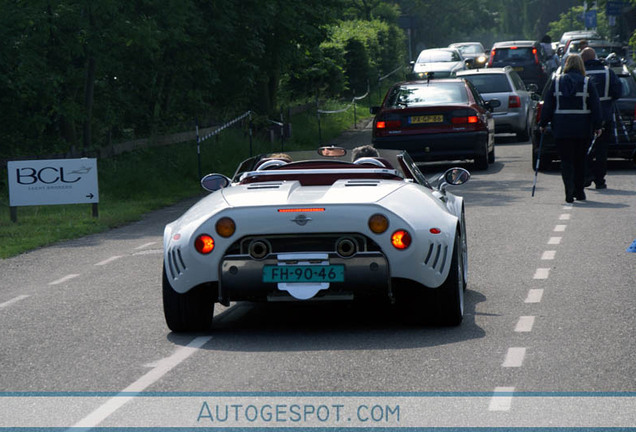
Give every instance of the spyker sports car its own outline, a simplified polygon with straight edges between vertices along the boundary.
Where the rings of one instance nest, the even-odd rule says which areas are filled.
[[[337,147],[322,147],[317,150],[257,156],[243,161],[231,179],[221,174],[209,174],[202,179],[202,186],[210,192],[178,219],[164,227],[163,302],[167,326],[175,332],[207,330],[211,327],[215,302],[225,305],[239,301],[388,300],[414,324],[458,325],[462,322],[467,272],[467,248],[463,199],[447,191],[448,185],[460,185],[469,180],[471,174],[463,168],[453,168],[429,181],[405,151],[379,150],[376,157],[363,157],[354,161],[347,150]]]

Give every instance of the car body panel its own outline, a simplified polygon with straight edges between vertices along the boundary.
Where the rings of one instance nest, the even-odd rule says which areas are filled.
[[[218,285],[218,301],[225,303],[240,300],[295,300],[328,294],[345,298],[374,289],[390,295],[392,283],[396,279],[412,281],[424,288],[439,288],[449,275],[457,228],[463,226],[463,199],[442,189],[434,189],[419,171],[409,155],[402,151],[380,150],[381,160],[386,161],[390,168],[355,166],[344,158],[322,158],[314,153],[309,157],[326,163],[319,169],[277,168],[260,172],[255,166],[268,155],[251,158],[240,166],[230,185],[204,197],[176,220],[166,225],[164,232],[164,269],[168,283],[175,292],[183,294],[198,286]],[[288,260],[314,262],[318,260],[331,266],[345,265],[345,282],[330,282],[323,288],[315,284],[282,284],[263,282],[264,265],[285,265]],[[194,241],[201,233],[214,236],[214,250],[205,256],[194,249]],[[414,239],[408,248],[401,250],[391,246],[391,236],[397,230],[407,230]],[[389,229],[378,234],[371,231],[368,223],[369,217],[380,213],[389,220]],[[237,227],[229,238],[217,234],[216,225],[222,218],[231,218]],[[334,245],[343,238],[351,239],[356,245],[356,253],[351,256],[341,256]],[[256,240],[271,245],[268,254],[256,260],[247,251]],[[306,152],[289,152],[295,162],[306,156]],[[348,177],[331,182],[331,176],[338,177],[338,171],[346,172]],[[311,181],[314,176],[324,181]],[[358,169],[360,174],[350,174]]]
[[[434,48],[422,51],[413,65],[412,73],[410,75],[412,79],[423,79],[433,72],[433,78],[450,78],[454,77],[457,71],[466,69],[466,60],[457,49],[451,48]]]

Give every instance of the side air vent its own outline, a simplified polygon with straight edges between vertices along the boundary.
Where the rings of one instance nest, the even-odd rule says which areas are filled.
[[[176,247],[169,250],[167,256],[168,261],[168,265],[172,279],[176,279],[180,275],[186,270],[186,266],[181,253],[180,248]]]
[[[263,183],[253,183],[248,185],[247,189],[249,190],[253,190],[274,189],[279,189],[282,184],[282,182],[267,182]]]
[[[345,187],[356,186],[377,186],[380,182],[376,180],[350,180],[346,182]]]
[[[425,264],[433,270],[439,273],[441,273],[445,266],[448,254],[448,246],[440,243],[431,243],[427,254],[424,260],[424,264]]]

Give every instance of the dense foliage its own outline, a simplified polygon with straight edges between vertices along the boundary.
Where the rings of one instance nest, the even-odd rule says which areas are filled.
[[[479,40],[487,47],[498,38],[540,38],[564,11],[583,2],[577,0],[325,0],[59,0],[0,0],[0,159],[68,153],[83,154],[109,143],[192,129],[197,118],[203,127],[249,110],[269,119],[290,103],[323,98],[350,98],[378,85],[378,78],[408,63],[421,49],[466,40]]]

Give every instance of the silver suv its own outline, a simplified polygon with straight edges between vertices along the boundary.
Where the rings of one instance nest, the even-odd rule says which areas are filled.
[[[538,91],[536,84],[525,85],[518,74],[509,66],[501,68],[491,68],[461,71],[457,72],[457,77],[466,79],[474,85],[485,100],[497,99],[501,103],[493,112],[496,133],[516,133],[518,141],[525,141],[529,139],[535,105],[539,95],[533,97],[533,93]]]

